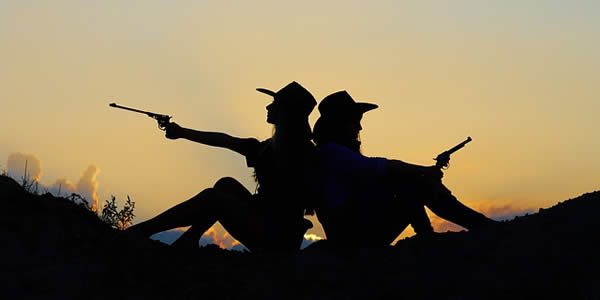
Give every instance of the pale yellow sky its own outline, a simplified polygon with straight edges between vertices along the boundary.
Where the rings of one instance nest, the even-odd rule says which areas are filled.
[[[123,199],[128,193],[135,201],[139,220],[143,220],[191,196],[223,176],[235,176],[252,191],[251,170],[246,168],[243,158],[234,153],[182,141],[167,141],[150,118],[109,108],[107,103],[113,102],[173,115],[176,122],[196,129],[222,131],[239,136],[268,137],[272,129],[265,122],[265,107],[269,100],[253,90],[257,87],[277,89],[294,79],[302,83],[319,99],[334,91],[346,89],[358,100],[377,102],[381,108],[368,113],[363,120],[364,151],[367,155],[392,157],[419,164],[431,164],[436,154],[472,135],[474,141],[455,156],[444,180],[461,200],[478,207],[513,206],[515,210],[542,207],[600,188],[600,119],[600,5],[593,1],[438,1],[426,4],[421,1],[308,1],[293,3],[282,1],[126,1],[0,1],[0,99],[3,124],[0,128],[0,167],[5,168],[8,155],[18,152],[33,155],[41,161],[43,171],[41,182],[49,185],[62,177],[76,183],[90,164],[98,167],[98,192],[101,202],[112,193]]]

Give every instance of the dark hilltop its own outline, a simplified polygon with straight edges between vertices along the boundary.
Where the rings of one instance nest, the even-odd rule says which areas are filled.
[[[410,238],[399,241],[396,246],[347,250],[331,250],[326,241],[313,244],[294,257],[231,251],[209,246],[188,252],[177,251],[157,241],[134,239],[103,223],[96,215],[67,199],[29,193],[10,177],[0,176],[0,234],[2,238],[0,269],[2,299],[198,299],[212,297],[223,299],[458,299],[600,299],[600,217],[600,191],[585,194],[532,214],[506,221],[501,227],[473,232],[443,233],[428,239]]]

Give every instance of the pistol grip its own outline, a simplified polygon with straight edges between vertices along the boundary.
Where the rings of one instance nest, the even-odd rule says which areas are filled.
[[[450,157],[450,156],[444,153],[443,153],[434,158],[434,159],[436,162],[436,167],[441,168],[439,169],[444,169],[448,168]]]

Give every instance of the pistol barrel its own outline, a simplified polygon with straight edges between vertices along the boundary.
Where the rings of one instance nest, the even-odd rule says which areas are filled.
[[[465,146],[465,145],[471,141],[472,141],[471,137],[469,136],[466,140],[457,145],[451,149],[447,151],[449,155],[459,150]]]
[[[146,114],[150,113],[149,112],[140,110],[138,109],[122,106],[115,103],[110,103],[109,106],[112,107],[127,110],[136,112]]]

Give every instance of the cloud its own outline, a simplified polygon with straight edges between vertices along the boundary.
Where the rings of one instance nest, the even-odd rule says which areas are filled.
[[[523,208],[510,205],[504,205],[498,206],[486,204],[481,204],[477,206],[472,206],[475,210],[495,220],[508,220],[513,218],[516,216],[521,216],[530,213],[534,213],[536,210],[532,208]],[[435,232],[459,231],[466,230],[465,228],[441,218],[431,212],[432,211],[426,210],[433,226]],[[413,228],[409,226],[394,240],[393,244],[402,239],[415,235]]]
[[[98,208],[98,184],[97,176],[101,170],[94,165],[88,166],[83,172],[79,180],[75,184],[65,178],[58,179],[52,185],[48,186],[40,183],[42,175],[42,170],[41,161],[32,154],[12,153],[7,160],[7,174],[21,183],[24,176],[30,180],[39,184],[38,189],[43,192],[47,191],[57,196],[68,196],[72,193],[78,194],[87,200],[92,209],[95,210]]]
[[[97,191],[98,185],[97,176],[100,171],[96,166],[90,165],[83,173],[76,186],[76,192],[89,201],[90,207],[95,211],[98,207],[98,196]]]
[[[49,192],[58,197],[67,196],[72,193],[76,193],[77,188],[76,188],[75,184],[64,178],[62,178],[57,180],[56,179],[55,183],[50,186]]]
[[[38,158],[33,155],[29,154],[17,153],[13,153],[9,155],[6,163],[8,175],[16,179],[21,182],[23,178],[34,181],[39,182],[42,175],[42,171],[41,162]]]
[[[219,225],[215,225],[205,232],[205,234],[200,238],[199,243],[200,247],[205,245],[214,244],[223,249],[242,251],[247,251],[248,249],[230,235]],[[157,240],[170,245],[184,233],[188,228],[177,228],[167,231],[161,232],[151,236],[152,239]],[[302,249],[316,241],[323,239],[323,238],[314,234],[305,234],[301,247]]]
[[[491,205],[487,204],[480,204],[479,206],[473,207],[475,210],[495,220],[508,220],[514,218],[515,216],[519,216],[535,212],[534,208],[523,208],[514,206],[509,204],[500,206]],[[443,219],[428,211],[431,221],[435,231],[439,232],[454,231],[458,231],[465,230],[465,228]]]
[[[183,228],[179,228],[170,230],[160,232],[151,236],[150,238],[154,240],[156,240],[166,244],[171,244],[176,240],[184,233],[185,229]]]
[[[63,197],[68,196],[73,193],[77,194],[85,198],[91,208],[95,211],[98,209],[99,200],[98,193],[98,184],[97,176],[100,171],[98,167],[91,165],[84,171],[76,184],[73,183],[65,178],[58,179],[46,190],[56,196]]]
[[[245,249],[247,250],[242,244],[226,232],[222,227],[215,225],[208,229],[202,236],[199,240],[199,246],[203,246],[211,244],[214,244],[218,246],[223,249],[237,250],[241,251]],[[166,244],[171,244],[181,236],[187,229],[187,227],[182,228],[177,228],[170,230],[164,231],[151,236],[152,239],[160,241]]]
[[[465,230],[464,228],[460,226],[439,217],[435,215],[430,215],[431,222],[435,232],[460,231]]]
[[[533,213],[538,210],[531,208],[523,208],[517,207],[510,205],[504,205],[502,206],[488,206],[478,207],[478,211],[482,212],[482,213],[491,218],[497,220],[506,220],[514,218],[516,216],[521,216],[527,214]]]
[[[303,249],[310,245],[311,244],[317,241],[324,239],[324,238],[312,233],[306,233],[308,234],[304,234],[304,237],[301,245],[301,249]]]

